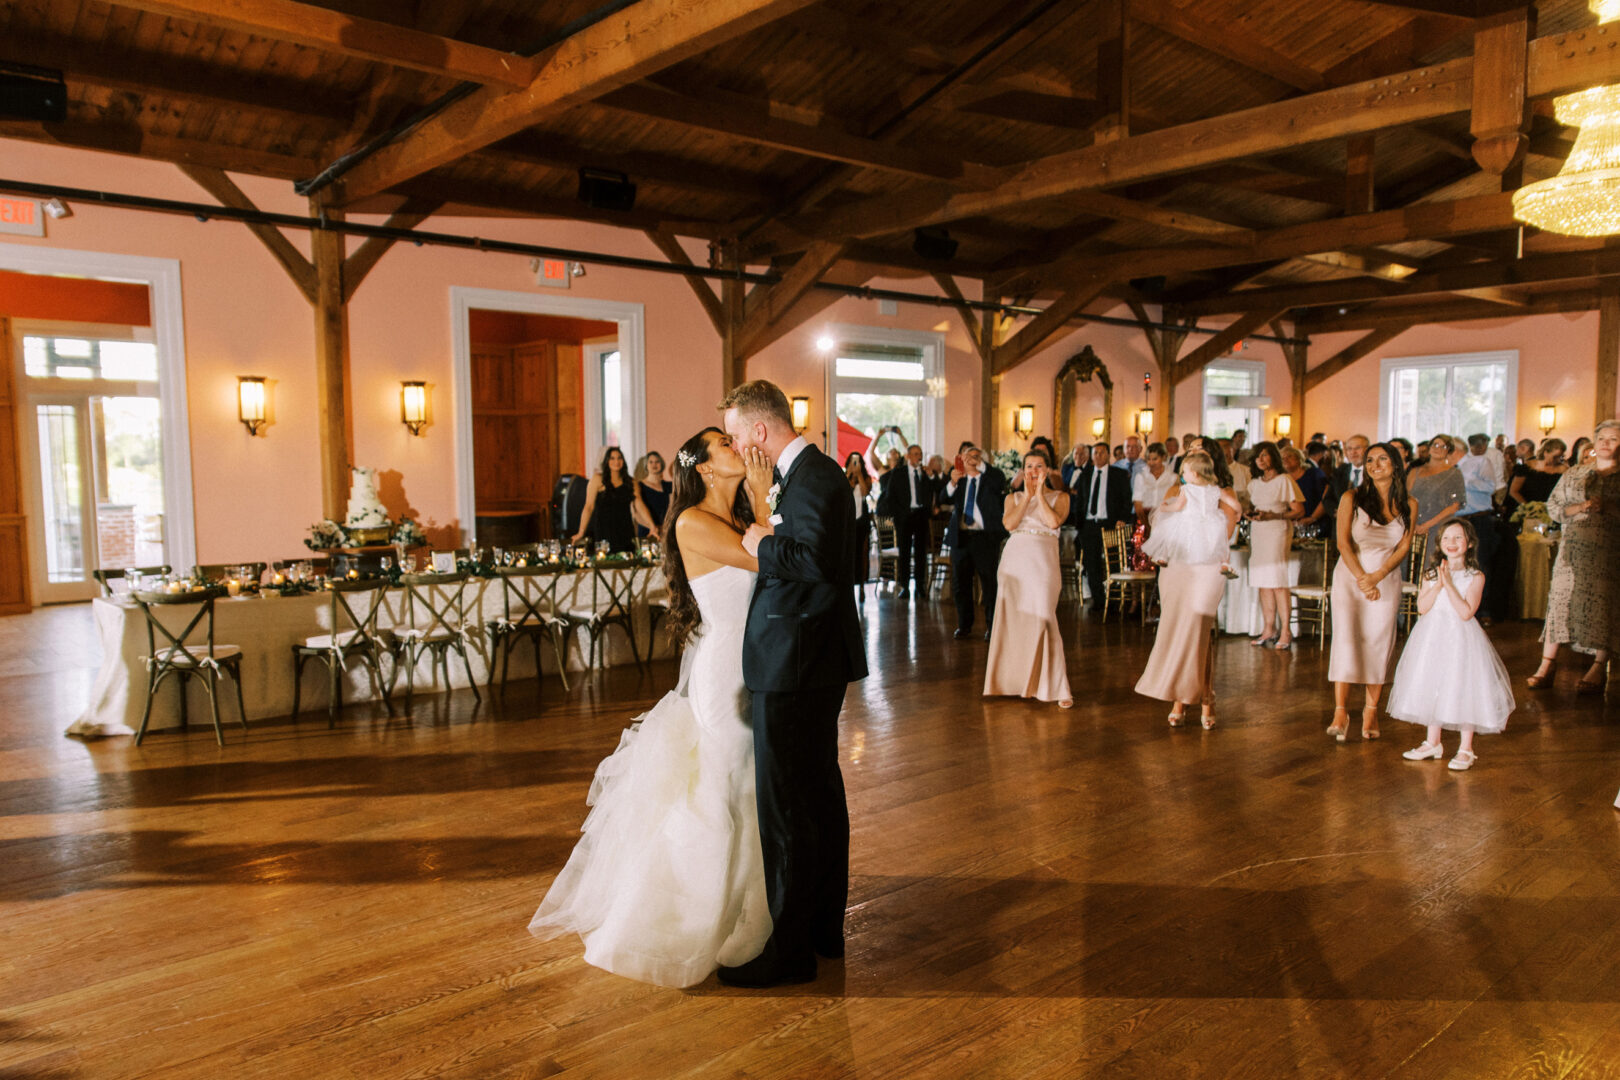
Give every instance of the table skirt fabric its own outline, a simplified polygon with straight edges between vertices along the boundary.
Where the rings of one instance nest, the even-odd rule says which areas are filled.
[[[1230,553],[1229,564],[1238,577],[1228,580],[1216,621],[1222,631],[1229,634],[1253,635],[1259,633],[1262,623],[1260,591],[1249,584],[1249,551],[1234,548]],[[1288,579],[1290,586],[1299,584],[1301,569],[1301,552],[1293,549],[1288,556]]]
[[[1558,546],[1558,539],[1527,531],[1518,536],[1518,557],[1517,574],[1513,583],[1511,609],[1515,616],[1522,619],[1545,619],[1551,572]]]
[[[330,630],[330,598],[325,592],[301,596],[220,598],[215,605],[214,643],[242,649],[242,689],[248,721],[291,714],[294,695],[294,645]],[[86,710],[65,733],[84,737],[133,735],[146,703],[148,640],[144,616],[131,602],[98,598],[91,603],[103,657]],[[506,616],[501,580],[470,579],[464,597],[466,647],[474,679],[483,687],[495,654],[485,626]],[[649,637],[649,601],[667,588],[660,569],[608,570],[608,574],[631,575],[632,614],[638,649],[646,656]],[[149,731],[179,726],[180,719],[178,677],[165,678],[154,702]],[[301,710],[325,713],[329,681],[325,665],[317,660],[304,665]],[[558,583],[557,609],[574,610],[592,605],[591,574],[579,572]],[[343,674],[343,701],[349,703],[375,699],[365,662],[354,656]],[[430,650],[423,649],[414,667],[416,694],[446,691]],[[610,666],[636,662],[622,627],[605,629],[604,663]],[[207,693],[200,678],[186,679],[190,724],[210,724]],[[379,628],[404,626],[405,590],[393,588],[386,593]],[[522,640],[512,648],[510,679],[534,677],[533,648]],[[178,635],[198,609],[185,605],[155,609],[165,626]],[[236,698],[228,676],[220,678],[220,716],[226,725],[238,722]],[[575,635],[568,657],[570,669],[584,668],[589,641],[583,629]],[[450,688],[466,688],[468,674],[454,652],[449,659]],[[541,660],[544,673],[555,673],[555,656],[549,643],[542,642]],[[667,635],[660,631],[653,643],[654,657],[671,656]],[[384,684],[395,675],[392,660],[382,659]],[[405,692],[405,672],[401,669],[395,682],[396,698]],[[426,629],[429,619],[419,610],[413,624]],[[544,577],[526,579],[537,589],[549,583]],[[514,599],[512,617],[516,621],[522,610]],[[191,640],[200,640],[201,626]]]

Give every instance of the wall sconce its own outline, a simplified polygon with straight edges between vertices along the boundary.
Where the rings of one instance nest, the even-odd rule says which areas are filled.
[[[426,383],[419,381],[406,381],[401,384],[402,421],[412,435],[420,436],[427,421],[427,406]]]
[[[1552,404],[1543,404],[1539,410],[1539,424],[1545,436],[1549,436],[1556,424],[1556,407]]]
[[[1154,410],[1150,408],[1143,408],[1137,412],[1135,429],[1138,434],[1145,435],[1151,434],[1154,424]]]
[[[797,396],[790,399],[792,426],[796,434],[802,434],[809,425],[810,405],[810,398],[803,396]]]
[[[1290,413],[1283,413],[1276,416],[1274,423],[1274,435],[1279,438],[1291,436],[1292,418]]]
[[[1031,404],[1021,404],[1016,409],[1014,419],[1014,430],[1016,435],[1021,438],[1027,438],[1033,433],[1034,427],[1035,407]]]
[[[249,430],[250,436],[257,435],[259,431],[267,422],[267,391],[264,377],[256,376],[238,377],[239,419]]]
[[[1106,429],[1106,422],[1105,418],[1100,416],[1093,419],[1091,426],[1091,432],[1094,439],[1098,439],[1102,438]]]

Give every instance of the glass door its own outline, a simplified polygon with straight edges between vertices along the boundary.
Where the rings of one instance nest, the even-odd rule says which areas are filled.
[[[30,561],[37,603],[54,603],[90,599],[98,593],[92,571],[167,564],[164,519],[161,402],[158,394],[156,352],[153,343],[127,339],[140,331],[40,324],[20,329],[22,384],[28,397],[23,417],[32,517],[33,553]]]

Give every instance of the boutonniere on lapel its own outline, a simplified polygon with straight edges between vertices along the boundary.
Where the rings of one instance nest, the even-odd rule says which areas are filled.
[[[777,510],[780,497],[780,484],[776,483],[771,486],[767,493],[767,500],[770,511],[774,515]]]

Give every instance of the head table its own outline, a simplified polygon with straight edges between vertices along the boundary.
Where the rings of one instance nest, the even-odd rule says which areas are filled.
[[[325,589],[285,597],[267,589],[265,593],[216,599],[214,643],[239,647],[247,720],[288,716],[294,700],[294,647],[317,635],[331,633],[331,600]],[[80,737],[133,735],[146,702],[148,640],[145,618],[137,605],[124,596],[92,601],[102,658],[86,710],[65,732]],[[628,589],[630,613],[642,655],[671,656],[667,634],[651,635],[649,604],[661,600],[667,584],[658,566],[635,565],[564,570],[557,574],[554,611],[588,616],[594,606],[606,606],[606,590],[593,588],[593,575],[601,575]],[[474,679],[485,685],[495,654],[488,628],[508,616],[503,579],[470,576],[464,586],[462,627]],[[433,693],[469,685],[459,658],[449,664],[449,688],[429,653],[422,651],[414,667],[416,693]],[[159,687],[148,730],[179,727],[179,691],[173,678]],[[302,710],[326,712],[327,682],[323,665],[309,664],[303,674]],[[400,585],[382,593],[379,629],[406,629],[406,590]],[[345,668],[342,695],[345,703],[375,699],[365,665],[356,658]],[[603,630],[602,664],[636,663],[627,636],[617,627]],[[198,609],[191,605],[152,607],[161,623],[177,635]],[[193,722],[207,714],[207,690],[194,679],[185,680]],[[530,648],[512,649],[510,679],[535,676]],[[570,669],[584,667],[588,651],[587,631],[575,633],[568,655]],[[221,718],[228,726],[236,721],[234,695],[222,679]],[[553,574],[511,579],[515,587],[538,591],[550,588]],[[405,672],[384,659],[383,678],[396,684],[396,700],[404,693]],[[543,669],[553,674],[555,661],[550,648],[541,650]],[[412,624],[429,630],[428,616],[419,610]],[[524,610],[513,598],[510,618],[516,623]],[[190,640],[201,640],[201,625]]]

